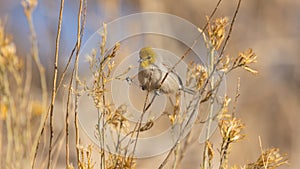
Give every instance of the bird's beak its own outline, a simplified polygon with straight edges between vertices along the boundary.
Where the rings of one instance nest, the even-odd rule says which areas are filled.
[[[138,63],[141,63],[143,60],[141,57],[138,61]]]

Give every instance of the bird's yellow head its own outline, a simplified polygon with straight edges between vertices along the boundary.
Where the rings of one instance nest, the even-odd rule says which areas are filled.
[[[157,55],[155,51],[150,47],[145,47],[141,49],[139,53],[140,61],[139,59],[140,65],[143,68],[145,68],[149,66],[154,63],[155,63]]]

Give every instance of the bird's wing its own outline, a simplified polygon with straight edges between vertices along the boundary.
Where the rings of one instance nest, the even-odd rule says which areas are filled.
[[[179,89],[190,94],[194,94],[195,92],[194,90],[184,87],[184,85],[182,79],[176,71],[177,70],[173,69],[170,74],[172,76],[178,80]],[[168,70],[168,72],[171,68],[172,70],[172,66],[169,65],[171,64],[166,64],[165,62],[163,63],[162,63]]]
[[[181,78],[175,70],[176,69],[173,69],[170,74],[172,74],[170,75],[174,77],[172,78],[176,78],[178,80],[179,88],[183,88],[183,82]],[[169,64],[165,62],[163,63],[162,63],[165,68],[166,66],[167,70],[168,71],[172,69],[172,68],[171,64]]]

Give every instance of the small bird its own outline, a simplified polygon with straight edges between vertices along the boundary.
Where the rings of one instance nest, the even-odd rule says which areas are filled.
[[[150,47],[143,47],[139,52],[139,66],[138,79],[141,86],[142,90],[154,91],[159,93],[170,94],[176,93],[177,91],[181,90],[190,94],[194,94],[194,91],[190,89],[185,88],[184,89],[182,80],[179,75],[172,71],[171,70],[164,81],[163,80],[170,69],[168,66],[162,63],[162,58],[160,58],[154,50]]]

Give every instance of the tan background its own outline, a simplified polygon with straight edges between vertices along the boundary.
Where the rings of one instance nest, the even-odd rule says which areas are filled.
[[[228,76],[228,89],[230,96],[234,95],[237,77],[241,77],[241,95],[238,106],[239,115],[245,123],[247,136],[245,140],[239,143],[232,149],[231,160],[238,165],[255,160],[260,150],[257,136],[261,136],[264,147],[279,147],[283,153],[288,153],[290,165],[282,168],[296,169],[300,164],[300,70],[300,32],[300,0],[244,0],[241,7],[226,53],[235,56],[240,51],[252,47],[259,57],[256,67],[260,72],[258,76],[253,76],[242,70]],[[88,0],[87,31],[85,39],[99,27],[101,22],[108,22],[121,16],[137,12],[150,11],[171,13],[187,20],[200,27],[204,25],[205,15],[209,15],[217,1],[191,0],[182,1],[166,0],[135,0],[129,1],[105,0],[94,1]],[[38,8],[35,12],[34,20],[37,30],[41,57],[44,64],[48,65],[53,62],[55,38],[59,1],[44,1],[39,2]],[[20,56],[29,51],[28,30],[25,18],[20,3],[0,0],[0,18],[7,18],[7,27],[9,32],[13,34]],[[67,21],[63,24],[61,54],[68,54],[76,38],[76,19],[77,3],[66,1],[65,17]],[[184,163],[192,168],[199,165],[201,157],[201,148],[197,149],[190,149]],[[232,17],[236,3],[236,1],[223,1],[216,15]],[[145,163],[152,164],[154,159],[144,159]],[[52,66],[48,70],[49,78],[51,78]]]

